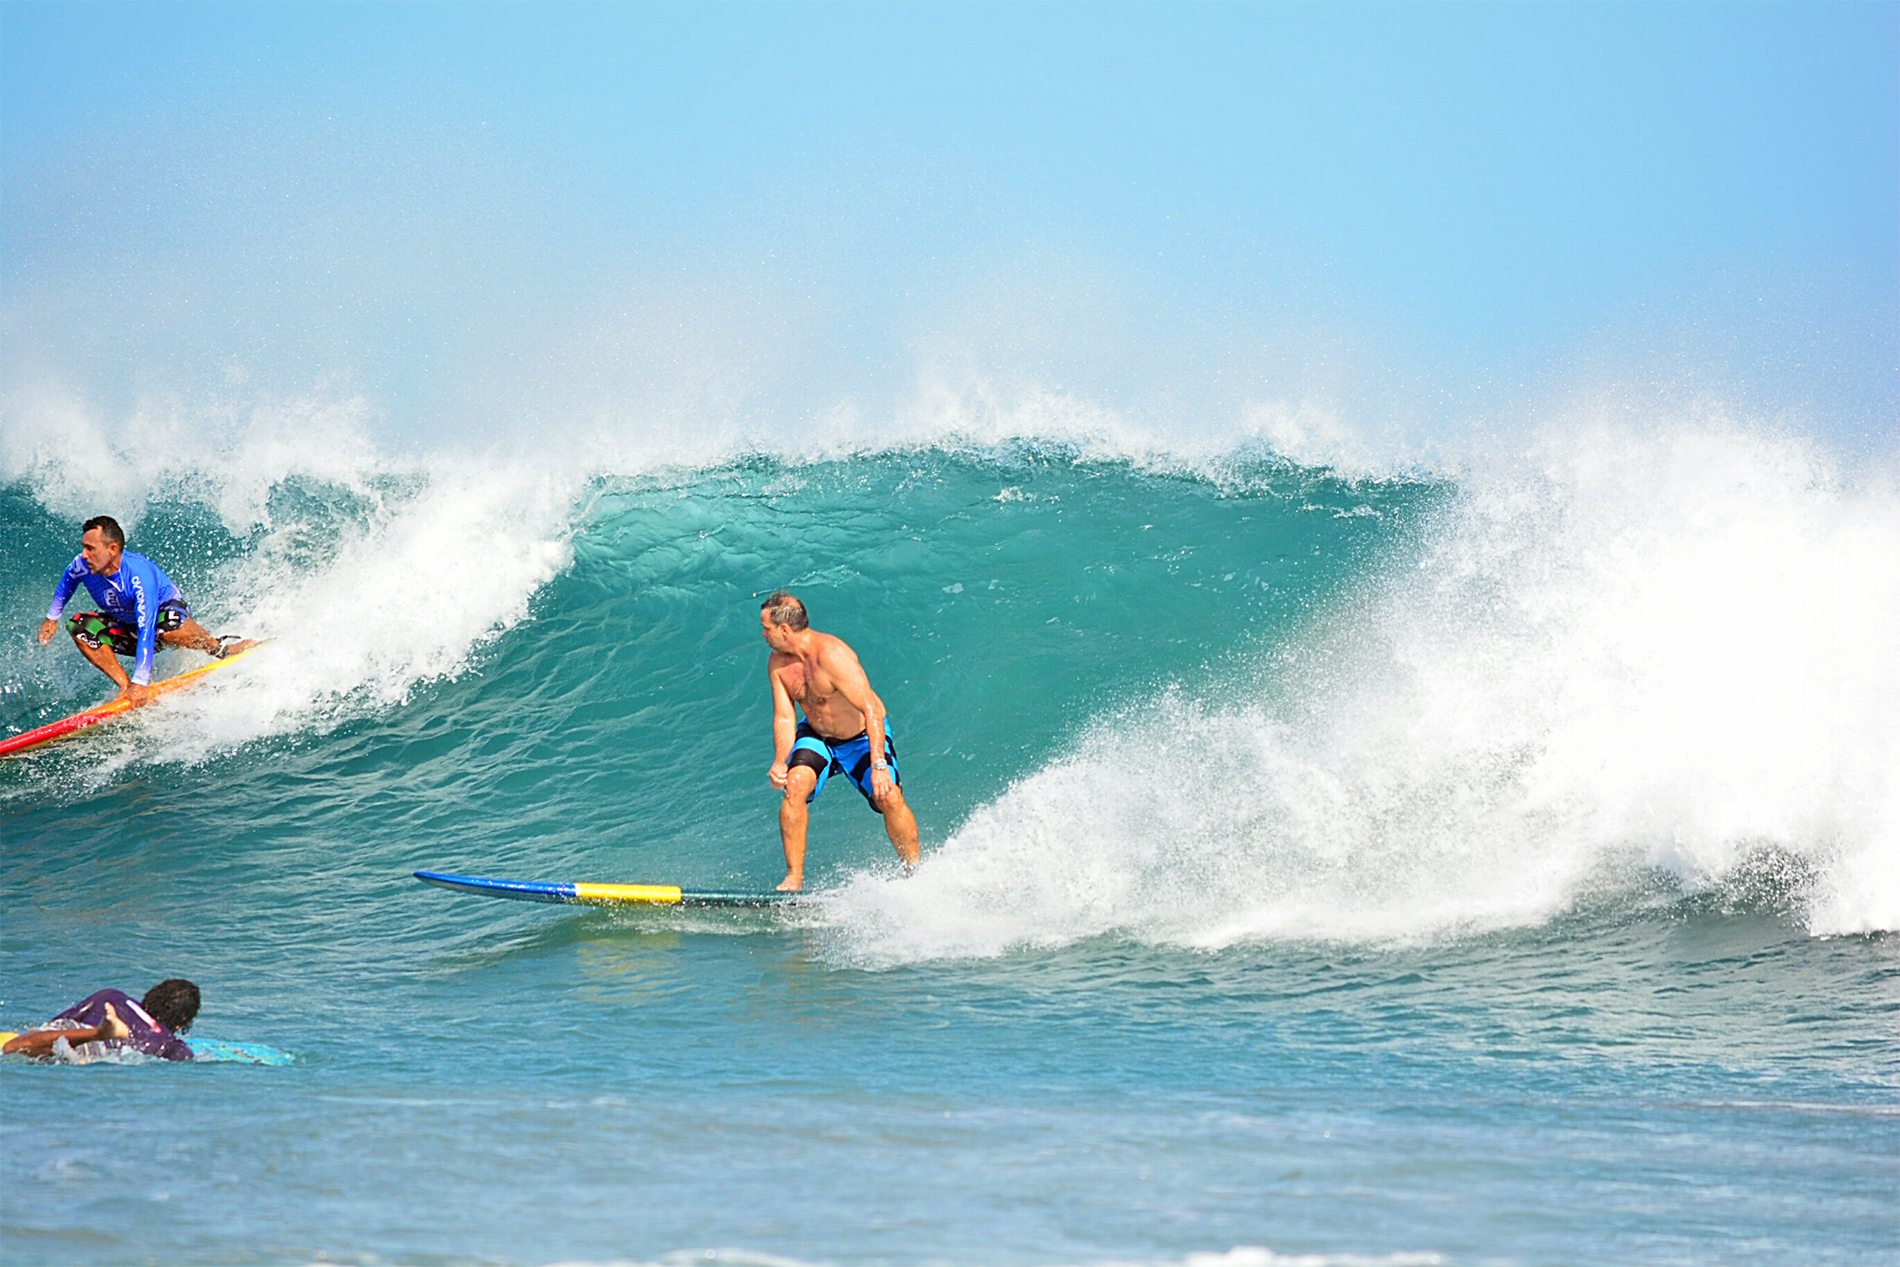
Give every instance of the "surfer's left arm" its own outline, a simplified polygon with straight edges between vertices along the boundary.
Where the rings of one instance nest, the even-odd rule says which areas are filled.
[[[872,762],[871,776],[874,793],[880,797],[888,795],[895,785],[885,761],[885,722],[887,714],[881,699],[870,686],[867,676],[854,652],[846,645],[837,642],[826,659],[826,666],[841,695],[864,715]]]
[[[134,571],[129,579],[133,596],[137,643],[134,668],[129,678],[121,684],[121,697],[135,707],[142,706],[154,698],[150,685],[157,640],[157,605],[145,577]],[[118,668],[115,658],[111,667]]]
[[[131,678],[132,685],[143,688],[150,684],[156,647],[157,623],[157,607],[154,594],[150,593],[144,578],[134,573],[131,580],[134,597],[137,641],[135,665]]]

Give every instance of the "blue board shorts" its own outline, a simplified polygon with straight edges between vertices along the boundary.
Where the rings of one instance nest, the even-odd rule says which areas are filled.
[[[843,774],[853,782],[874,811],[881,813],[872,799],[871,756],[868,732],[843,740],[829,740],[820,735],[802,718],[797,727],[797,739],[787,761],[788,770],[802,766],[816,771],[817,780],[812,792],[807,798],[808,804],[822,791],[830,774],[834,772]],[[884,722],[884,758],[889,765],[893,783],[901,787],[897,757],[894,747],[889,717]]]

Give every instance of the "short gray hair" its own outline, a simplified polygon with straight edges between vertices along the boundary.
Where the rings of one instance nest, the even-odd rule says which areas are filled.
[[[787,591],[775,591],[764,602],[761,609],[772,624],[788,626],[795,631],[807,629],[809,625],[808,613],[802,601]]]

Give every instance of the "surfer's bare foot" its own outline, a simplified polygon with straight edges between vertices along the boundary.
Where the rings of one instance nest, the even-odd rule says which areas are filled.
[[[106,1040],[127,1038],[131,1032],[129,1027],[117,1014],[113,1004],[109,1002],[104,1005],[104,1019],[97,1028],[97,1039]]]
[[[777,887],[777,891],[788,892],[802,891],[802,873],[789,873]]]

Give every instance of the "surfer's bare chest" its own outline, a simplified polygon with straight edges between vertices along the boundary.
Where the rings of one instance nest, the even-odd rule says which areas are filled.
[[[791,657],[787,658],[772,670],[792,700],[806,706],[822,706],[837,694],[836,684],[816,666]]]

